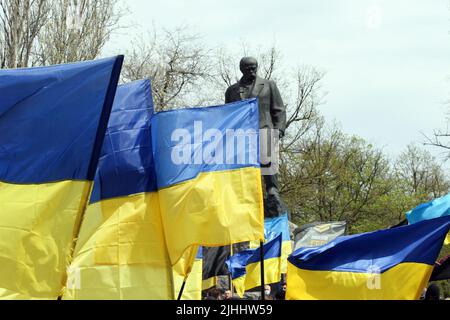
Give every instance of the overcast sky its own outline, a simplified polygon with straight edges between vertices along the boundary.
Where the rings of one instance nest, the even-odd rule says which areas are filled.
[[[322,89],[327,92],[326,102],[320,109],[328,121],[337,120],[344,132],[358,135],[395,156],[411,142],[420,142],[424,140],[420,132],[431,134],[435,128],[444,128],[449,108],[445,101],[450,100],[450,0],[258,0],[229,0],[225,1],[201,0],[126,0],[130,13],[125,22],[132,22],[138,32],[152,29],[153,24],[159,27],[172,28],[184,23],[203,36],[203,41],[210,47],[238,47],[244,42],[255,48],[260,46],[267,47],[274,43],[281,52],[286,65],[312,65],[326,72]],[[131,31],[127,31],[127,35],[116,35],[107,47],[109,51],[116,53],[117,48],[128,48]]]

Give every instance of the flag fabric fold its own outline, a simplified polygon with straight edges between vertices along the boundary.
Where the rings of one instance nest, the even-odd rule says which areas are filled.
[[[243,297],[245,291],[261,286],[261,248],[255,248],[242,251],[230,257],[226,262],[227,267],[231,274],[232,280],[237,293],[241,297]],[[282,236],[280,233],[279,235],[263,245],[264,263],[264,278],[265,284],[270,284],[279,282],[281,279],[281,267],[282,245]]]
[[[418,299],[423,289],[427,284],[447,233],[450,227],[450,217],[447,216],[397,228],[350,236],[340,237],[327,244],[320,247],[308,248],[301,248],[294,252],[289,259],[287,281],[287,299],[360,300],[406,300]]]
[[[0,263],[2,270],[0,277],[0,296],[24,299],[56,299],[60,294],[66,275],[66,268],[71,259],[74,238],[77,234],[84,209],[87,203],[115,93],[124,56],[99,60],[54,66],[24,69],[0,70]]]

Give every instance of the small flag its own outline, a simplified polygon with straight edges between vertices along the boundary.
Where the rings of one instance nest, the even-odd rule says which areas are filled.
[[[245,291],[249,290],[256,287],[261,286],[261,248],[251,249],[240,252],[230,257],[226,263],[231,275],[234,286],[239,296],[243,297]],[[282,236],[280,233],[277,237],[263,245],[264,261],[264,278],[265,284],[270,284],[279,282],[281,279],[281,270]]]
[[[289,214],[285,213],[277,217],[269,218],[265,218],[264,226],[265,230],[265,240],[266,242],[270,241],[276,237],[281,234],[282,238],[282,244],[281,267],[281,273],[286,275],[287,269],[287,260],[288,256],[292,253],[292,244],[290,235],[290,231],[288,215]]]

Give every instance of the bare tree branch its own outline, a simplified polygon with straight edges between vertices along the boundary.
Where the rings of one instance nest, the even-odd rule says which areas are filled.
[[[155,31],[145,39],[141,37],[134,40],[132,50],[127,52],[127,58],[123,70],[123,80],[128,81],[146,78],[152,78],[153,97],[156,109],[161,110],[195,105],[209,93],[199,89],[204,82],[210,78],[212,65],[209,51],[202,46],[198,35],[189,33],[183,25],[173,30],[163,30],[162,34]]]

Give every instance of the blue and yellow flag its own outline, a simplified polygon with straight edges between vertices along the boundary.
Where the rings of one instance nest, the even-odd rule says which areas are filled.
[[[264,228],[265,242],[270,241],[276,237],[281,234],[282,236],[282,246],[281,269],[281,273],[286,275],[287,269],[287,259],[292,252],[292,243],[290,237],[290,229],[289,227],[288,212],[277,217],[265,218],[264,223]],[[261,245],[258,241],[251,241],[250,244],[250,248],[257,248]]]
[[[422,221],[450,215],[450,194],[445,196],[420,205],[406,214],[409,224],[413,224]],[[448,234],[446,240],[446,244],[450,244],[450,234]]]
[[[290,236],[289,222],[287,213],[284,214],[279,216],[280,217],[268,218],[265,219],[265,237],[266,241],[270,241],[280,234],[281,234],[282,238],[282,245],[281,268],[281,273],[284,274],[287,272],[287,259],[292,252],[292,244]]]
[[[150,81],[143,80],[120,86],[118,88],[106,135],[91,197],[81,229],[75,252],[75,258],[71,265],[64,299],[173,299],[172,268],[168,257],[160,215],[154,161],[152,153],[150,127],[153,114],[153,106]]]
[[[70,261],[74,238],[77,234],[82,215],[87,203],[112,105],[123,60],[123,56],[99,60],[55,66],[26,69],[0,70],[0,260],[0,297],[24,299],[56,299],[60,294],[65,281],[67,267]]]
[[[289,259],[287,279],[287,299],[296,300],[411,300],[418,299],[428,282],[445,237],[450,227],[450,217],[448,216],[393,229],[383,230],[370,233],[340,237],[321,247],[302,248],[294,252]]]
[[[263,239],[263,203],[259,157],[259,125],[257,99],[252,99],[217,107],[182,109],[158,113],[152,120],[152,128],[153,152],[155,157],[159,199],[168,252],[173,266],[190,250],[195,254],[197,249],[189,249],[192,245],[218,246],[254,240]]]
[[[226,264],[231,275],[232,280],[237,293],[242,298],[245,292],[245,291],[261,286],[261,248],[242,251],[230,257],[226,262]],[[263,245],[264,261],[264,280],[266,284],[278,283],[281,279],[281,266],[282,244],[282,235],[280,234],[270,241]]]

